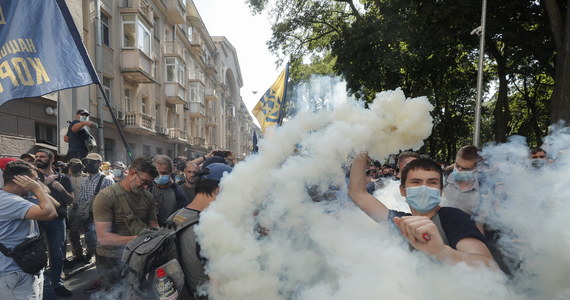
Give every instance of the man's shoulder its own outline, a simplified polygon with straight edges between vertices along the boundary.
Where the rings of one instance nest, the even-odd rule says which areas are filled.
[[[468,214],[462,210],[454,207],[442,207],[438,212],[438,214],[442,220],[443,219],[455,221],[467,221],[471,220],[471,215]]]

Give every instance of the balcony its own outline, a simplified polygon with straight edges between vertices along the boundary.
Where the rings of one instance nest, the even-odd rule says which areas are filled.
[[[208,116],[206,119],[206,123],[205,125],[209,127],[213,127],[217,126],[217,118],[214,116]]]
[[[195,55],[200,56],[204,54],[204,49],[203,43],[201,39],[198,35],[193,35],[190,39],[189,41],[191,46],[191,52]]]
[[[214,101],[218,100],[218,98],[216,90],[212,88],[206,88],[205,91],[205,99],[208,101]]]
[[[156,133],[154,129],[154,118],[149,115],[145,114],[141,112],[125,112],[125,124],[124,128],[126,132],[138,134],[143,134],[148,135]]]
[[[190,144],[194,146],[204,146],[205,144],[205,138],[201,137],[192,137],[190,141]]]
[[[185,24],[186,8],[181,1],[177,0],[163,0],[163,2],[166,7],[166,14],[169,20],[174,24]]]
[[[190,102],[189,104],[189,108],[190,116],[196,118],[204,118],[205,116],[205,107],[203,103],[199,102]]]
[[[144,17],[147,22],[151,24],[153,19],[153,13],[148,2],[150,0],[130,0],[132,1],[124,2],[128,4],[126,5],[128,6],[121,6],[120,8],[120,12],[124,14],[130,14],[135,13],[140,15]]]
[[[217,72],[213,63],[212,63],[209,62],[205,64],[205,72],[209,75],[215,75]]]
[[[164,41],[163,43],[164,47],[163,49],[164,55],[170,57],[175,56],[181,59],[182,60],[184,60],[185,53],[185,49],[183,44],[179,41],[177,40],[175,41]]]
[[[126,80],[131,82],[138,83],[157,83],[152,75],[152,71],[153,61],[139,49],[121,49],[121,71]]]
[[[175,82],[170,82],[172,83],[165,83],[165,99],[168,103],[176,105],[177,104],[185,104],[187,103],[185,95],[186,91],[179,83]]]
[[[177,141],[186,143],[187,142],[187,138],[186,131],[183,130],[179,128],[168,128],[169,134],[169,138]]]

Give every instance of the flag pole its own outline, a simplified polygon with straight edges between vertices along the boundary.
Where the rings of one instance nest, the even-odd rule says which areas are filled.
[[[106,106],[109,110],[110,114],[117,129],[119,133],[121,139],[124,145],[127,152],[127,156],[129,159],[131,163],[132,163],[134,159],[133,154],[127,142],[125,137],[121,126],[120,125],[110,104],[110,102],[104,90],[102,85],[99,80],[97,84],[102,95],[105,101]],[[103,121],[103,117],[101,114],[100,116],[98,116],[101,123]]]
[[[285,84],[283,96],[283,102],[279,110],[278,125],[281,126],[282,126],[283,117],[285,107],[287,100],[288,79],[289,75],[289,61],[286,65]]]

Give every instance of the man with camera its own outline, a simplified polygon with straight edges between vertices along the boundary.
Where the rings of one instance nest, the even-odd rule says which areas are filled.
[[[3,174],[4,186],[0,193],[0,242],[8,249],[12,249],[34,237],[39,236],[38,226],[34,220],[52,220],[57,218],[56,207],[57,203],[38,182],[38,176],[34,166],[22,161],[15,161],[8,164]],[[0,257],[0,297],[4,299],[41,299],[43,292],[43,273],[33,274],[25,273],[19,265],[23,262],[18,262],[2,253]],[[23,198],[31,193],[39,200],[37,205]]]

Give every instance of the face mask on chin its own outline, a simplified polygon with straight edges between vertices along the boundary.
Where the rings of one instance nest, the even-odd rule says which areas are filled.
[[[460,171],[456,168],[454,168],[453,173],[454,179],[458,182],[464,182],[473,180],[475,178],[474,176],[475,170],[467,171]]]
[[[406,201],[411,208],[421,213],[425,213],[435,208],[441,201],[441,190],[436,188],[429,187],[424,185],[420,186],[414,187],[406,187]]]

